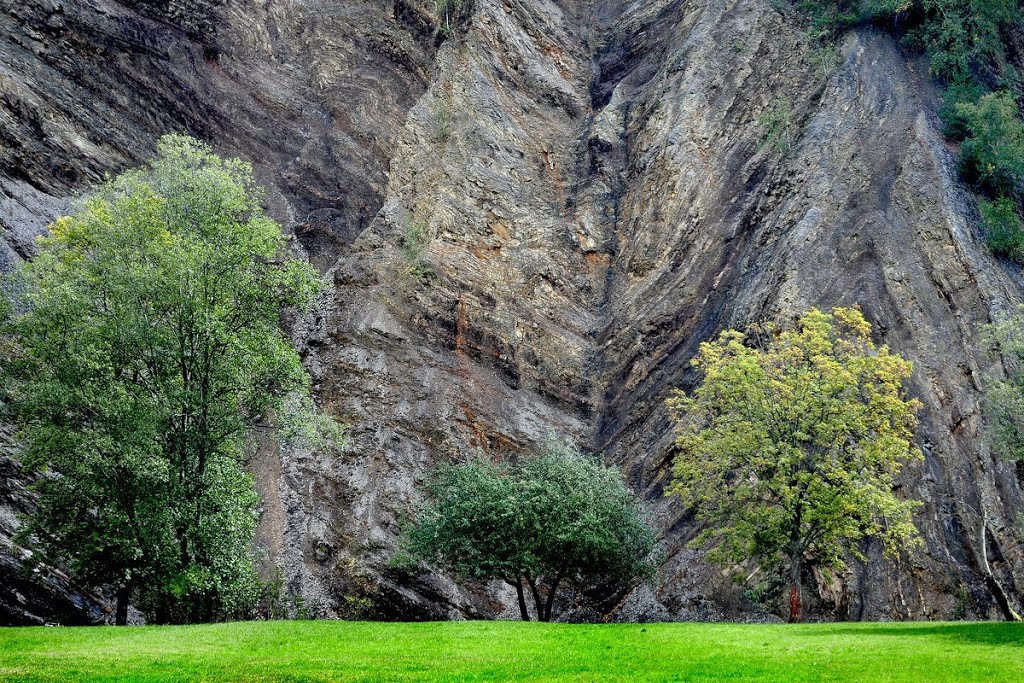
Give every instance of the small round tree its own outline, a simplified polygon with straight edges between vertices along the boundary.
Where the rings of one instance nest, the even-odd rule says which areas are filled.
[[[443,567],[467,579],[501,579],[516,589],[521,619],[531,620],[526,597],[529,590],[537,620],[550,622],[558,588],[569,582],[581,589],[605,582],[626,582],[648,576],[652,570],[649,558],[655,541],[638,499],[627,490],[620,473],[579,452],[574,446],[552,442],[541,452],[514,466],[501,467],[479,457],[462,465],[443,465],[433,472],[426,483],[427,502],[406,536],[405,549],[411,557]]]
[[[689,396],[679,391],[667,402],[679,428],[672,489],[708,526],[694,541],[697,546],[715,542],[710,556],[727,565],[758,558],[766,569],[789,569],[790,621],[801,620],[801,587],[805,571],[810,565],[829,571],[843,569],[846,555],[861,557],[857,542],[866,537],[878,537],[892,554],[917,537],[911,514],[919,503],[901,499],[892,490],[903,463],[923,457],[911,443],[919,402],[907,399],[901,387],[912,371],[910,363],[871,342],[869,324],[858,309],[838,308],[827,314],[814,308],[800,319],[795,329],[761,328],[751,331],[757,345],[746,345],[744,333],[726,330],[717,340],[703,344],[693,364],[704,378]]]

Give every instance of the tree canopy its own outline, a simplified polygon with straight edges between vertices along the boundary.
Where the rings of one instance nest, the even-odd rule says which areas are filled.
[[[911,363],[872,343],[869,324],[858,309],[838,308],[828,314],[813,308],[790,330],[767,325],[745,333],[728,329],[714,341],[703,343],[693,363],[703,378],[689,395],[678,390],[668,403],[678,429],[672,493],[694,508],[707,527],[694,541],[698,545],[714,542],[711,556],[727,565],[756,558],[766,570],[789,570],[791,620],[801,618],[801,588],[805,570],[813,565],[830,572],[844,568],[846,555],[861,556],[857,542],[867,537],[879,538],[888,552],[896,552],[917,534],[911,517],[917,503],[895,495],[896,477],[903,464],[922,457],[912,442],[919,402],[906,398],[901,385],[911,374]]]
[[[39,507],[20,537],[44,556],[63,559],[87,584],[117,587],[118,621],[122,623],[131,594],[155,621],[192,621],[244,615],[258,590],[251,542],[256,520],[257,495],[243,466],[246,438],[275,415],[305,434],[330,430],[331,422],[312,413],[308,377],[282,325],[282,310],[308,307],[322,284],[310,265],[292,256],[280,229],[261,209],[261,193],[246,162],[219,159],[204,144],[185,136],[171,135],[160,139],[157,158],[148,166],[107,181],[69,216],[58,219],[40,242],[40,255],[22,265],[8,284],[14,305],[3,326],[2,353],[10,414],[19,426],[25,465],[38,472]]]
[[[991,351],[1000,356],[1005,374],[997,378],[991,378],[987,384],[983,405],[987,429],[993,446],[1002,457],[1014,461],[1024,460],[1024,311],[1019,310],[1016,314],[1002,316],[985,329],[985,341]]]
[[[407,534],[405,548],[414,558],[434,563],[468,579],[500,579],[516,588],[521,618],[530,620],[525,591],[532,594],[537,620],[550,621],[557,591],[565,582],[584,588],[604,582],[624,582],[647,576],[652,569],[649,558],[655,541],[638,499],[626,488],[620,473],[585,455],[571,445],[551,441],[539,454],[526,457],[517,465],[501,466],[479,457],[458,465],[442,465],[430,475],[425,487],[428,499]]]

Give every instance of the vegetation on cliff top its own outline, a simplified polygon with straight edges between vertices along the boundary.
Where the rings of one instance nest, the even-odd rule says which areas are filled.
[[[810,16],[812,40],[828,40],[843,29],[865,22],[874,22],[898,33],[908,47],[927,53],[932,74],[946,87],[941,115],[950,139],[961,142],[961,168],[965,179],[987,198],[981,205],[981,220],[987,243],[993,251],[1024,262],[1024,234],[1019,217],[1024,210],[1024,122],[1020,106],[1024,98],[1024,76],[1018,68],[1022,61],[1019,37],[1024,31],[1024,8],[1019,0],[800,0],[794,3]]]

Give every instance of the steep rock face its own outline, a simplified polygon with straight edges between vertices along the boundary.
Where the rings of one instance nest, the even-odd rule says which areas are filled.
[[[285,452],[265,443],[252,462],[265,501],[260,536],[289,588],[312,614],[415,618],[509,615],[510,595],[499,586],[460,586],[437,574],[408,574],[387,567],[401,520],[416,499],[415,480],[438,462],[478,448],[497,457],[535,445],[552,430],[570,434],[624,468],[633,486],[650,496],[667,558],[656,586],[580,606],[578,618],[713,618],[749,614],[754,608],[686,543],[698,529],[685,510],[661,495],[668,476],[672,432],[662,403],[670,388],[693,382],[688,363],[699,343],[721,329],[766,317],[786,319],[813,305],[859,304],[877,327],[880,339],[916,362],[912,391],[925,402],[920,433],[926,461],[906,471],[901,490],[925,501],[919,520],[925,544],[902,559],[885,559],[868,547],[871,562],[822,587],[825,597],[839,599],[838,616],[911,618],[994,613],[981,568],[982,518],[990,564],[1014,597],[1024,572],[1014,525],[1023,505],[1017,473],[989,452],[980,436],[979,384],[993,364],[977,351],[978,327],[1021,299],[1018,273],[988,256],[975,234],[973,201],[958,185],[953,157],[938,131],[933,93],[923,66],[899,53],[890,37],[867,31],[848,35],[834,57],[806,46],[799,29],[767,0],[477,0],[454,36],[438,44],[432,2],[372,1],[17,2],[0,0],[0,214],[11,259],[31,255],[29,234],[63,209],[74,191],[147,155],[160,132],[187,129],[255,162],[272,209],[336,286],[329,303],[294,328],[324,406],[352,425],[346,454]]]
[[[17,259],[32,256],[35,238],[54,217],[67,210],[75,194],[104,177],[139,163],[152,153],[157,138],[166,132],[185,131],[214,142],[221,153],[241,155],[254,162],[272,213],[295,233],[314,262],[322,266],[336,259],[336,251],[366,227],[382,205],[386,171],[404,115],[428,83],[436,41],[427,2],[252,2],[213,0],[129,1],[0,0],[0,269],[7,271]]]
[[[857,618],[949,616],[956,608],[953,595],[963,585],[972,608],[984,613],[991,601],[979,579],[981,516],[988,517],[989,541],[1010,549],[1018,542],[1012,527],[1022,500],[1013,467],[997,462],[981,441],[977,390],[991,363],[978,353],[978,329],[996,311],[1020,301],[1016,277],[987,256],[974,233],[970,200],[956,184],[955,164],[938,131],[933,98],[922,66],[901,56],[887,37],[869,33],[848,36],[834,74],[812,68],[815,59],[772,14],[759,11],[755,3],[716,3],[694,12],[687,39],[665,56],[664,82],[653,79],[631,99],[636,103],[626,127],[628,176],[616,223],[619,240],[608,327],[603,335],[608,391],[597,442],[658,493],[667,461],[635,454],[666,454],[672,436],[662,403],[666,386],[688,384],[687,366],[698,342],[720,327],[740,326],[760,318],[786,319],[812,306],[860,305],[877,328],[881,340],[916,362],[911,392],[925,401],[919,438],[927,460],[904,473],[904,492],[926,502],[918,519],[925,546],[897,562],[881,562],[875,548],[871,567],[858,567],[848,578],[839,615]],[[691,551],[679,549],[665,565],[667,584],[704,586],[710,577]],[[783,151],[763,122],[783,111],[791,141]],[[1004,582],[1020,576],[1020,555],[998,552]],[[692,525],[668,504],[664,514],[683,539]],[[680,594],[662,594],[673,605]]]
[[[405,112],[428,84],[435,42],[425,2],[272,1],[255,3],[223,0],[125,1],[4,0],[0,5],[0,54],[4,68],[0,78],[0,167],[6,177],[22,181],[54,197],[63,197],[151,155],[157,136],[180,129],[214,141],[223,152],[242,154],[256,163],[274,213],[289,224],[316,257],[360,233],[379,210],[387,165]]]

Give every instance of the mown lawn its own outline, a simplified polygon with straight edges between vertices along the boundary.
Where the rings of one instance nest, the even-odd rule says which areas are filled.
[[[62,682],[125,681],[284,682],[307,681],[830,681],[1013,681],[1024,682],[1024,625],[964,623],[789,625],[764,626],[685,624],[576,626],[490,622],[407,624],[306,622],[240,623],[190,627],[0,628],[0,681]]]

